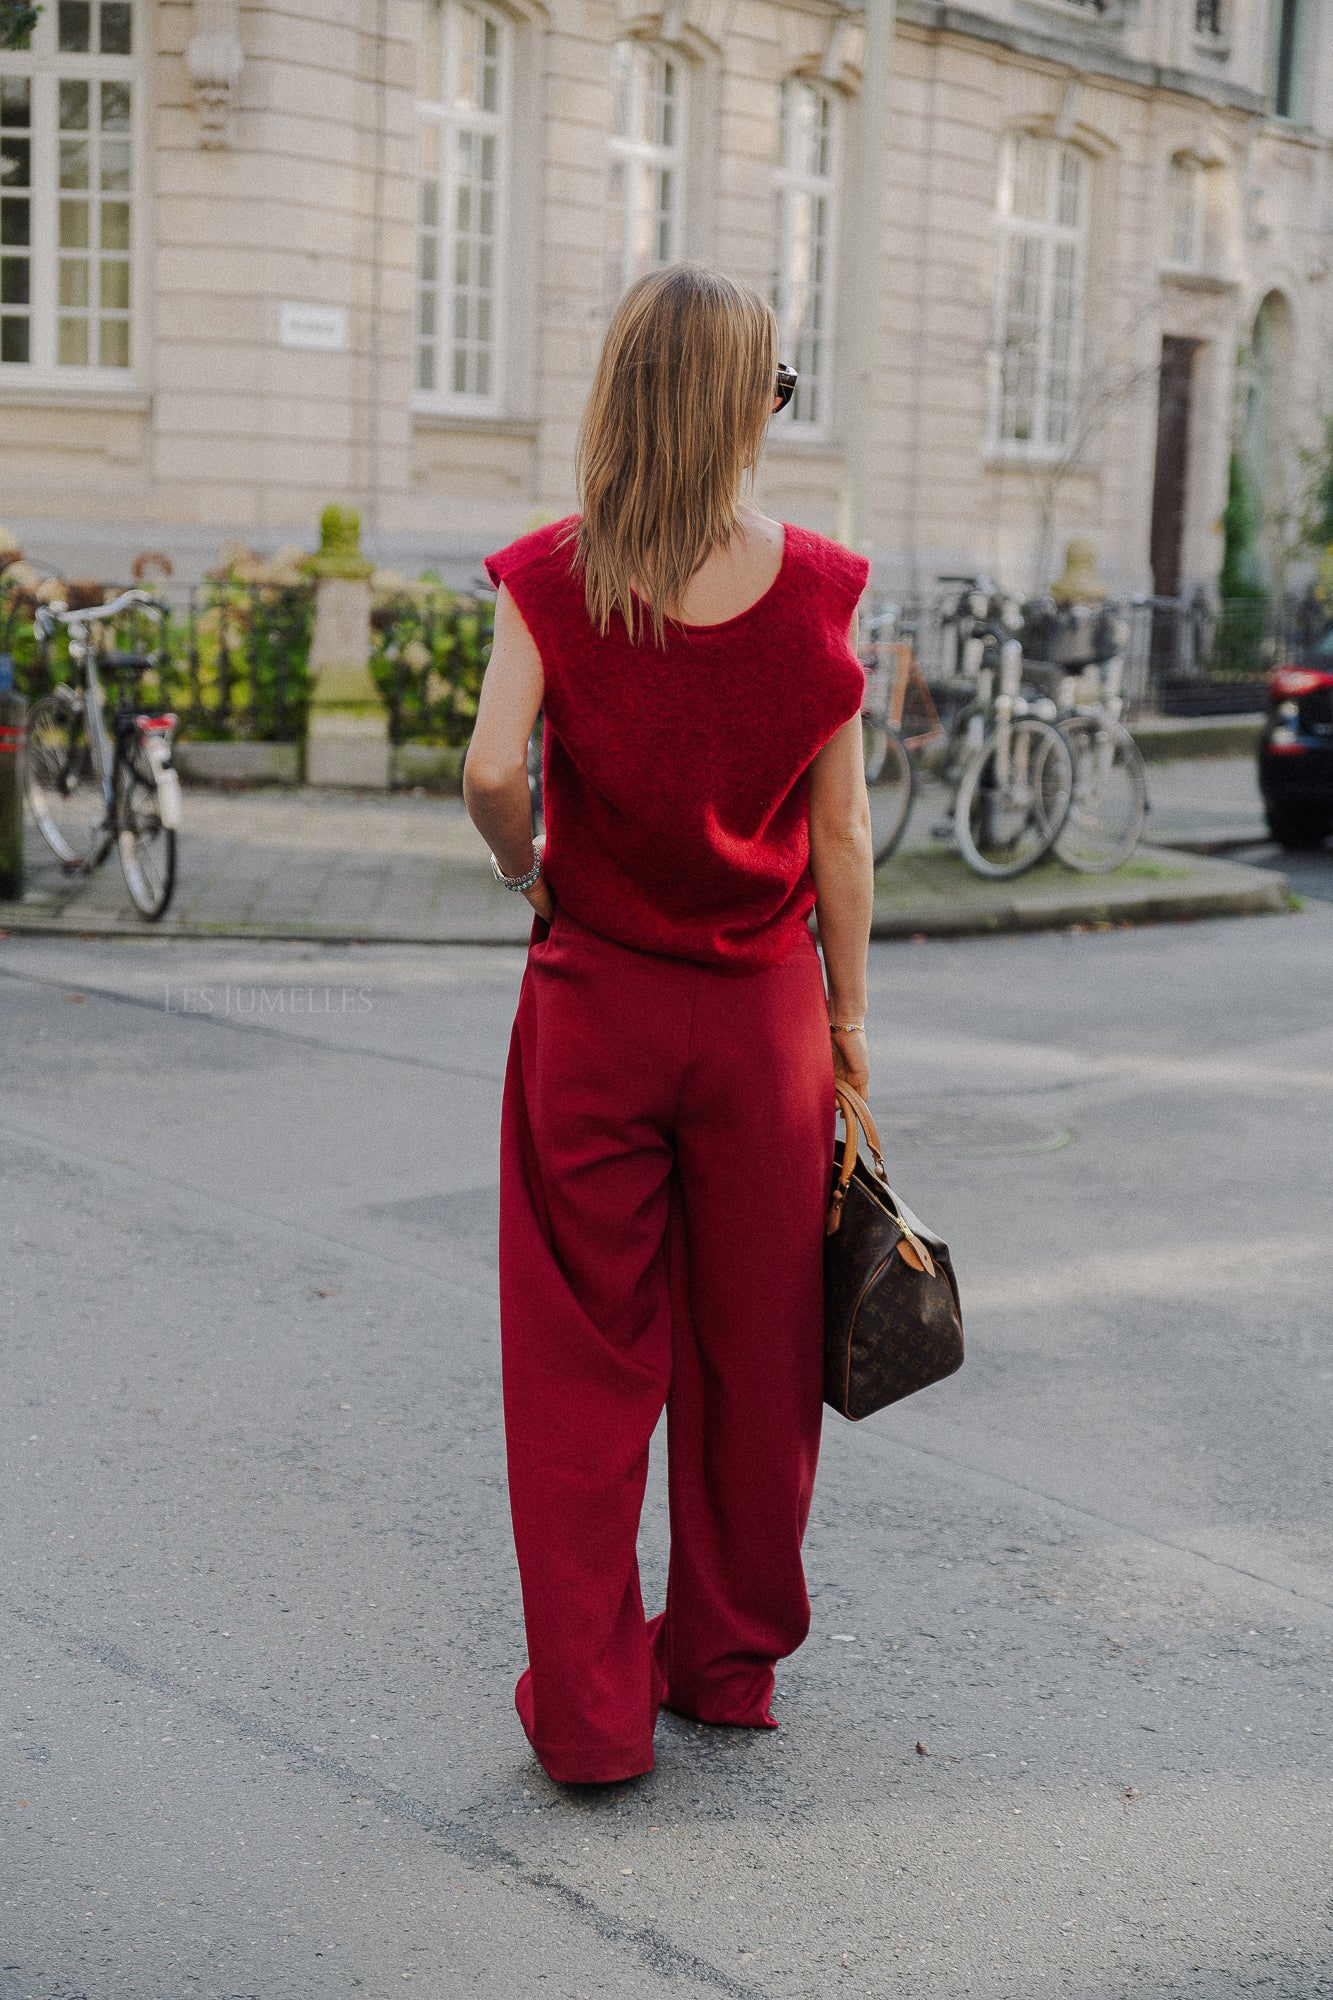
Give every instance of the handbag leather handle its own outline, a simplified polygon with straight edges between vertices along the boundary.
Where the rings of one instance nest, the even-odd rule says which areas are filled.
[[[882,1165],[882,1150],[876,1125],[868,1104],[856,1090],[842,1079],[835,1079],[835,1095],[838,1099],[850,1102],[875,1159]],[[844,1102],[844,1119],[846,1114]]]
[[[864,1099],[842,1079],[835,1079],[835,1095],[846,1129],[839,1175],[833,1191],[826,1223],[826,1235],[833,1235],[840,1227],[843,1206],[855,1167],[862,1132],[873,1156],[876,1172],[893,1204],[899,1226],[903,1233],[899,1251],[914,1269],[935,1276],[936,1266],[930,1251],[905,1221],[889,1186],[875,1121]]]
[[[861,1136],[863,1132],[880,1177],[887,1182],[880,1141],[874,1119],[866,1102],[852,1087],[840,1079],[835,1079],[835,1096],[846,1130],[838,1178],[833,1190],[826,1225],[826,1234],[834,1234],[840,1226],[843,1205],[855,1166]]]

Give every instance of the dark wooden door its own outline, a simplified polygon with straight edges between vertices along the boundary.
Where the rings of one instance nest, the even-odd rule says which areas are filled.
[[[1196,340],[1164,336],[1159,374],[1158,417],[1150,538],[1150,557],[1155,595],[1173,597],[1179,590],[1188,474],[1188,446],[1192,377]]]

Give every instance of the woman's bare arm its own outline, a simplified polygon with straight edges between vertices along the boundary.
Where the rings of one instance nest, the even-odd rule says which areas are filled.
[[[873,905],[873,853],[869,805],[866,793],[861,719],[856,715],[838,730],[817,756],[811,770],[810,811],[811,868],[816,888],[816,916],[824,960],[830,1022],[858,1023],[864,1020],[867,1003],[866,983],[868,946]],[[863,1093],[868,1083],[868,1053],[864,1032],[840,1032],[833,1036],[835,1073]]]
[[[484,677],[476,722],[464,765],[463,792],[469,815],[492,850],[505,875],[525,875],[533,864],[532,811],[527,772],[527,746],[543,700],[544,682],[540,653],[508,590],[502,584],[497,597],[493,646]],[[549,921],[554,905],[544,878],[526,896],[538,914]]]

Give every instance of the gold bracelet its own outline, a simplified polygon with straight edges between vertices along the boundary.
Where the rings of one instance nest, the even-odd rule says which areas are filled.
[[[835,1034],[845,1032],[863,1032],[865,1025],[864,1019],[860,1022],[852,1023],[839,1023],[829,1022],[830,1032]]]

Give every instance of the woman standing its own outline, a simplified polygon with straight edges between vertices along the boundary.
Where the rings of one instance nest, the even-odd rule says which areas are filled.
[[[832,1162],[834,1068],[865,1090],[864,1006],[873,867],[858,722],[864,679],[852,643],[867,563],[815,534],[769,520],[743,499],[771,414],[788,400],[795,377],[778,371],[775,320],[757,293],[701,268],[679,264],[647,275],[622,300],[608,332],[579,437],[580,516],[529,534],[487,562],[498,591],[495,638],[465,773],[466,802],[502,876],[537,912],[506,1072],[501,1147],[500,1298],[509,1487],[530,1657],[515,1702],[538,1759],[556,1781],[608,1783],[651,1770],[658,1706],[709,1722],[770,1729],[775,1662],[803,1642],[810,1618],[800,1551],[815,1475],[822,1407],[822,1244]],[[665,1612],[645,1621],[635,1552],[651,1435],[666,1405],[671,1548]],[[544,707],[546,846],[534,848],[525,760],[531,729]],[[824,973],[806,921],[814,908]]]

